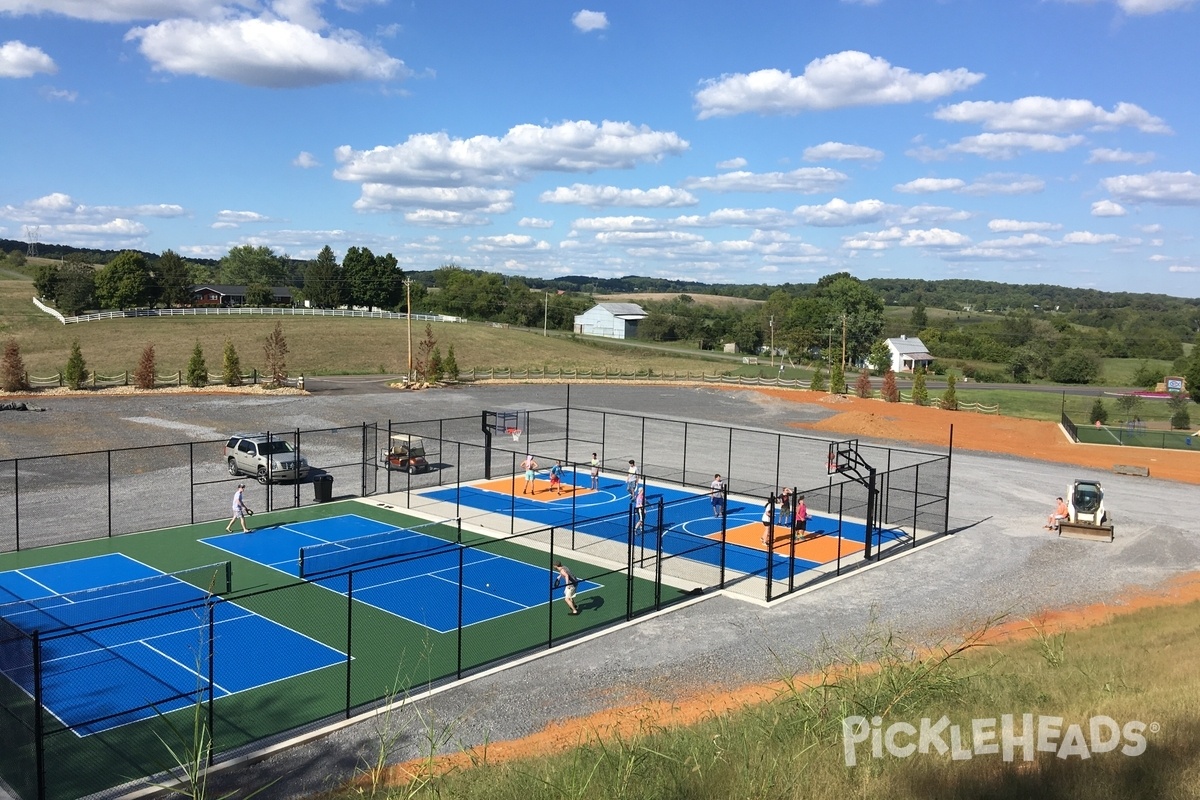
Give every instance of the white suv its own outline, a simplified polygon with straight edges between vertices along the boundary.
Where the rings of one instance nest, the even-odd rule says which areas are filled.
[[[262,484],[277,481],[302,480],[310,470],[307,460],[293,449],[288,441],[281,439],[269,439],[264,435],[237,434],[230,437],[223,450],[230,476],[252,475]]]

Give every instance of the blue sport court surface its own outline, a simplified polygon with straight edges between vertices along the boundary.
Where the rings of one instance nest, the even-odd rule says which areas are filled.
[[[464,627],[551,603],[562,597],[563,587],[552,587],[553,571],[475,547],[462,547],[453,541],[352,514],[323,519],[291,523],[202,539],[205,544],[301,578],[301,550],[305,555],[304,578],[344,596],[350,588],[348,572],[353,570],[353,599],[440,633],[453,632],[460,624],[459,575],[461,566],[461,622]],[[600,583],[579,581],[578,595],[600,588]],[[530,556],[545,556],[536,550]]]
[[[44,704],[47,710],[79,736],[87,736],[195,704],[197,687],[208,685],[208,592],[119,553],[0,572],[0,618],[27,633],[41,632]],[[214,636],[239,658],[216,661],[213,667],[217,698],[345,662],[345,654],[215,596],[212,600]],[[3,673],[32,696],[34,691],[31,663],[0,663]],[[119,584],[138,581],[136,591]]]
[[[523,474],[473,484],[418,492],[424,497],[514,518],[548,527],[552,526],[624,541],[629,533],[619,526],[589,526],[581,523],[600,517],[615,518],[628,513],[632,501],[623,480],[601,475],[598,491],[590,489],[590,473],[565,468],[563,478],[566,494],[550,493],[548,481],[539,473],[536,494],[522,494]],[[721,558],[718,544],[723,520],[713,516],[708,492],[647,484],[646,491],[651,501],[661,497],[670,518],[662,542],[663,553],[717,566]],[[837,558],[839,530],[843,558],[862,551],[866,536],[864,523],[837,519],[813,513],[807,530],[815,542],[831,535],[833,547],[798,545],[793,558],[788,547],[778,543],[770,559],[773,579],[786,579],[791,572],[818,569]],[[761,531],[762,500],[748,501],[730,495],[726,511],[725,568],[746,575],[766,576],[768,558],[765,549],[756,545]],[[879,545],[903,539],[908,535],[899,529],[886,529],[877,534]],[[634,543],[652,550],[654,545],[652,534],[638,534]]]

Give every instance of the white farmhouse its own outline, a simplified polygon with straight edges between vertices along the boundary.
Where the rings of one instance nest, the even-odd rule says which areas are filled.
[[[891,369],[897,373],[910,373],[919,368],[929,369],[934,359],[922,341],[916,337],[910,338],[902,334],[899,338],[890,338],[886,340],[891,356]]]
[[[620,339],[632,338],[636,337],[638,322],[649,315],[639,306],[631,303],[601,303],[574,318],[574,333]]]

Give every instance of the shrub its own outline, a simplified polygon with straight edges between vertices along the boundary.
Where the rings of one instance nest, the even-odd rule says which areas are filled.
[[[884,373],[881,394],[885,402],[896,403],[900,401],[899,391],[896,383],[894,370],[889,369]]]
[[[865,368],[860,371],[856,384],[856,393],[859,398],[869,398],[873,396],[873,388],[870,380],[869,371]]]
[[[0,384],[4,391],[15,392],[29,389],[25,369],[16,338],[10,338],[5,345],[2,365],[0,365]]]
[[[954,373],[948,373],[946,378],[947,386],[941,398],[941,407],[943,410],[956,411],[958,407],[956,393],[956,379]]]
[[[147,390],[154,389],[156,384],[156,360],[154,344],[148,344],[142,352],[138,365],[134,373],[134,384],[137,388]]]
[[[1093,424],[1098,422],[1102,425],[1106,424],[1108,419],[1108,411],[1100,397],[1097,397],[1092,405],[1089,417],[1089,422]]]
[[[187,373],[186,378],[188,387],[199,388],[207,386],[208,382],[208,373],[202,349],[199,341],[197,341],[187,366]]]
[[[226,340],[224,347],[222,382],[227,386],[238,386],[242,385],[242,378],[240,360],[234,345],[231,340]]]
[[[448,349],[448,353],[442,366],[445,377],[449,380],[454,381],[458,380],[460,372],[455,358],[454,345],[450,344]]]
[[[821,368],[819,365],[815,368],[810,385],[809,390],[821,392],[825,391],[825,382],[823,373]]]

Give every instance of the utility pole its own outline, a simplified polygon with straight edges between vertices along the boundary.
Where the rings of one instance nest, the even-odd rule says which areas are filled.
[[[549,293],[547,289],[544,293],[544,312],[543,335],[545,337],[547,336],[548,314],[548,303]]]
[[[846,348],[847,326],[847,314],[842,314],[842,347],[841,364],[844,372],[846,365]]]
[[[773,315],[771,315],[769,323],[770,331],[770,351],[771,349],[770,357],[771,359],[770,364],[773,369],[774,365],[774,328]]]
[[[405,278],[404,283],[406,295],[406,312],[408,357],[406,381],[411,383],[413,370],[412,351],[411,312],[411,290],[412,278]]]

